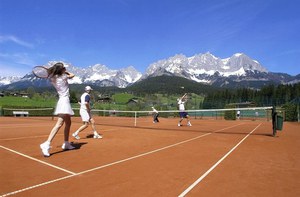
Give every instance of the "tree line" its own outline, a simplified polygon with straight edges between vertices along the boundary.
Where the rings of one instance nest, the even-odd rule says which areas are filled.
[[[277,107],[281,107],[285,109],[286,113],[286,120],[291,121],[295,121],[298,119],[300,100],[300,83],[296,84],[290,85],[292,84],[274,86],[276,85],[270,85],[263,87],[259,90],[249,89],[250,88],[232,89],[226,89],[208,93],[205,97],[203,102],[201,108],[207,109],[220,108],[224,108],[230,104],[235,103],[236,105],[244,103],[250,103],[255,106],[259,107],[270,106]]]
[[[251,102],[255,104],[255,106],[280,106],[297,100],[297,98],[300,98],[300,83],[290,85],[277,85],[279,86],[271,85],[263,87],[259,90],[249,89],[250,88],[232,89],[227,89],[215,91],[207,94],[204,99],[202,108],[224,108],[227,104],[234,103],[240,103]]]

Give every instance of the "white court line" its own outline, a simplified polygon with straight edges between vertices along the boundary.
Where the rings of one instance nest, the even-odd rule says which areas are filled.
[[[212,171],[228,156],[237,148],[240,144],[254,132],[262,123],[257,126],[246,136],[237,144],[226,154],[217,162],[207,171],[198,179],[183,192],[177,197],[183,197],[189,192],[198,184]]]
[[[18,137],[12,138],[0,139],[0,141],[12,141],[26,139],[41,138],[41,137],[46,138],[50,135],[39,135],[41,136],[37,136],[23,137]],[[64,135],[62,134],[56,134],[59,135]]]
[[[76,174],[74,175],[70,175],[56,179],[50,181],[44,182],[40,184],[34,185],[23,189],[8,193],[1,195],[0,197],[4,197],[12,195],[26,191],[32,189],[46,185],[59,181],[70,178],[71,177],[76,176]]]
[[[35,125],[34,124],[30,124],[26,123],[27,124],[4,124],[6,125],[2,124],[0,127],[0,129],[10,129],[21,128],[25,127],[25,128],[29,127],[28,128],[34,127],[32,128],[40,127],[49,126],[49,124],[47,123]]]
[[[121,160],[108,164],[91,169],[84,171],[83,171],[77,174],[82,174],[93,171],[107,167],[127,161],[141,157],[151,154],[167,149],[174,147],[178,145],[186,143],[208,135],[213,134],[211,133],[207,133],[202,135],[194,138],[183,141],[161,148],[151,151],[138,155]]]
[[[17,140],[28,139],[39,138],[43,137],[44,138],[49,136],[49,134],[45,135],[33,136],[24,137],[8,138],[4,139],[0,139],[0,141],[12,141]],[[118,130],[120,129],[104,129],[100,131],[105,131],[105,132],[109,131]],[[64,135],[63,133],[60,133],[56,134],[56,136],[60,136]],[[87,131],[83,131],[85,132],[81,132],[82,134],[87,133],[89,132]],[[128,129],[130,129],[129,127]]]
[[[1,145],[0,146],[0,147],[4,149],[17,154],[27,158],[38,162],[49,166],[65,172],[73,175],[77,174],[73,172],[67,170],[54,165],[48,163],[41,160],[39,160],[37,159],[24,154],[13,150],[8,148]]]
[[[46,185],[63,180],[75,176],[80,175],[97,170],[105,168],[111,166],[121,163],[131,160],[141,157],[151,154],[170,148],[198,139],[212,134],[215,132],[217,132],[228,129],[244,124],[245,123],[241,123],[241,124],[236,125],[221,129],[208,133],[202,135],[186,140],[180,142],[164,147],[148,152],[144,153],[128,158],[114,162],[107,164],[91,169],[87,170],[77,173],[49,181],[39,184],[35,185],[25,188],[18,190],[13,192],[7,193],[1,196],[2,197],[11,195],[15,194],[29,190],[42,186]]]

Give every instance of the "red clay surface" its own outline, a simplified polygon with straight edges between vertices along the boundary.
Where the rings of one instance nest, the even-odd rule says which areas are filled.
[[[153,124],[151,118],[139,118],[135,128],[133,119],[106,117],[96,117],[98,131],[103,135],[104,139],[92,139],[90,127],[80,134],[81,140],[69,139],[77,149],[68,151],[62,151],[61,146],[63,142],[63,132],[62,128],[52,142],[51,156],[47,158],[43,157],[39,145],[46,140],[49,133],[55,122],[48,118],[25,117],[21,118],[11,117],[0,117],[0,195],[27,196],[119,196],[142,197],[149,196],[163,197],[186,196],[220,196],[224,197],[241,196],[296,196],[300,196],[300,124],[284,122],[283,131],[279,131],[275,137],[272,136],[272,129],[271,122],[261,121],[192,120],[193,127],[177,127],[177,118],[161,119],[159,124]],[[75,131],[81,124],[79,118],[73,117],[71,133]]]

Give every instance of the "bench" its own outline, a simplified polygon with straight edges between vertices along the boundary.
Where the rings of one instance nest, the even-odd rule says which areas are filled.
[[[29,116],[29,112],[27,111],[13,111],[13,115],[16,117],[19,116],[24,117]]]

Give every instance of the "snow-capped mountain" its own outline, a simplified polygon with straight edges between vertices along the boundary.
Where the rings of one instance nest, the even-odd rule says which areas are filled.
[[[116,86],[122,88],[124,88],[138,81],[144,80],[149,77],[161,76],[166,75],[183,77],[187,79],[202,83],[213,85],[220,87],[243,87],[258,88],[267,84],[277,84],[300,83],[300,75],[294,76],[282,73],[274,73],[270,72],[257,61],[242,53],[237,53],[227,58],[221,59],[208,52],[204,54],[200,54],[190,57],[180,54],[153,63],[149,65],[146,71],[143,75],[132,66],[117,70],[110,69],[106,66],[101,64],[92,65],[85,68],[76,67],[69,63],[64,62],[65,65],[68,71],[74,73],[75,77],[68,82],[71,84],[90,84],[102,87],[107,86]],[[5,77],[0,77],[0,87],[6,86],[7,89],[13,89],[17,87],[35,86],[39,87],[50,86],[50,83],[46,80],[37,78],[30,72],[22,78],[14,77],[7,78]],[[45,66],[49,67],[57,62],[48,62]]]
[[[69,63],[63,62],[69,72],[74,73],[75,77],[68,82],[71,84],[94,84],[98,86],[116,86],[122,88],[126,87],[131,84],[139,80],[142,74],[139,72],[132,66],[118,70],[110,70],[107,66],[99,64],[94,65],[86,68],[82,68],[76,67]],[[42,87],[45,86],[50,86],[49,80],[40,79],[36,77],[30,72],[23,77],[13,82],[20,82],[28,84],[28,83],[34,86]],[[52,61],[43,66],[50,67],[57,62]],[[3,85],[11,84],[8,78],[2,78],[8,81]]]
[[[23,77],[16,76],[2,77],[0,75],[0,86],[7,85],[18,81]]]
[[[283,73],[274,73],[270,72],[257,61],[252,59],[243,53],[237,53],[228,58],[223,59],[219,58],[208,52],[204,54],[200,54],[190,57],[181,54],[162,60],[160,60],[150,65],[141,79],[142,80],[151,77],[166,75],[183,77],[194,81],[212,85],[219,87],[240,87],[259,88],[268,84],[285,84],[300,83],[300,75],[293,76]]]
[[[190,57],[180,54],[181,55],[176,55],[165,60],[161,60],[150,65],[147,70],[145,74],[142,78],[146,78],[150,76],[158,76],[166,74],[169,75],[174,75],[184,77],[198,82],[211,83],[213,82],[212,76],[216,75],[216,74],[220,77],[239,76],[243,76],[247,75],[247,71],[254,72],[269,72],[257,61],[252,59],[244,54],[240,53],[234,54],[232,57],[224,59],[219,58],[209,53],[204,53],[206,54],[201,54]]]

